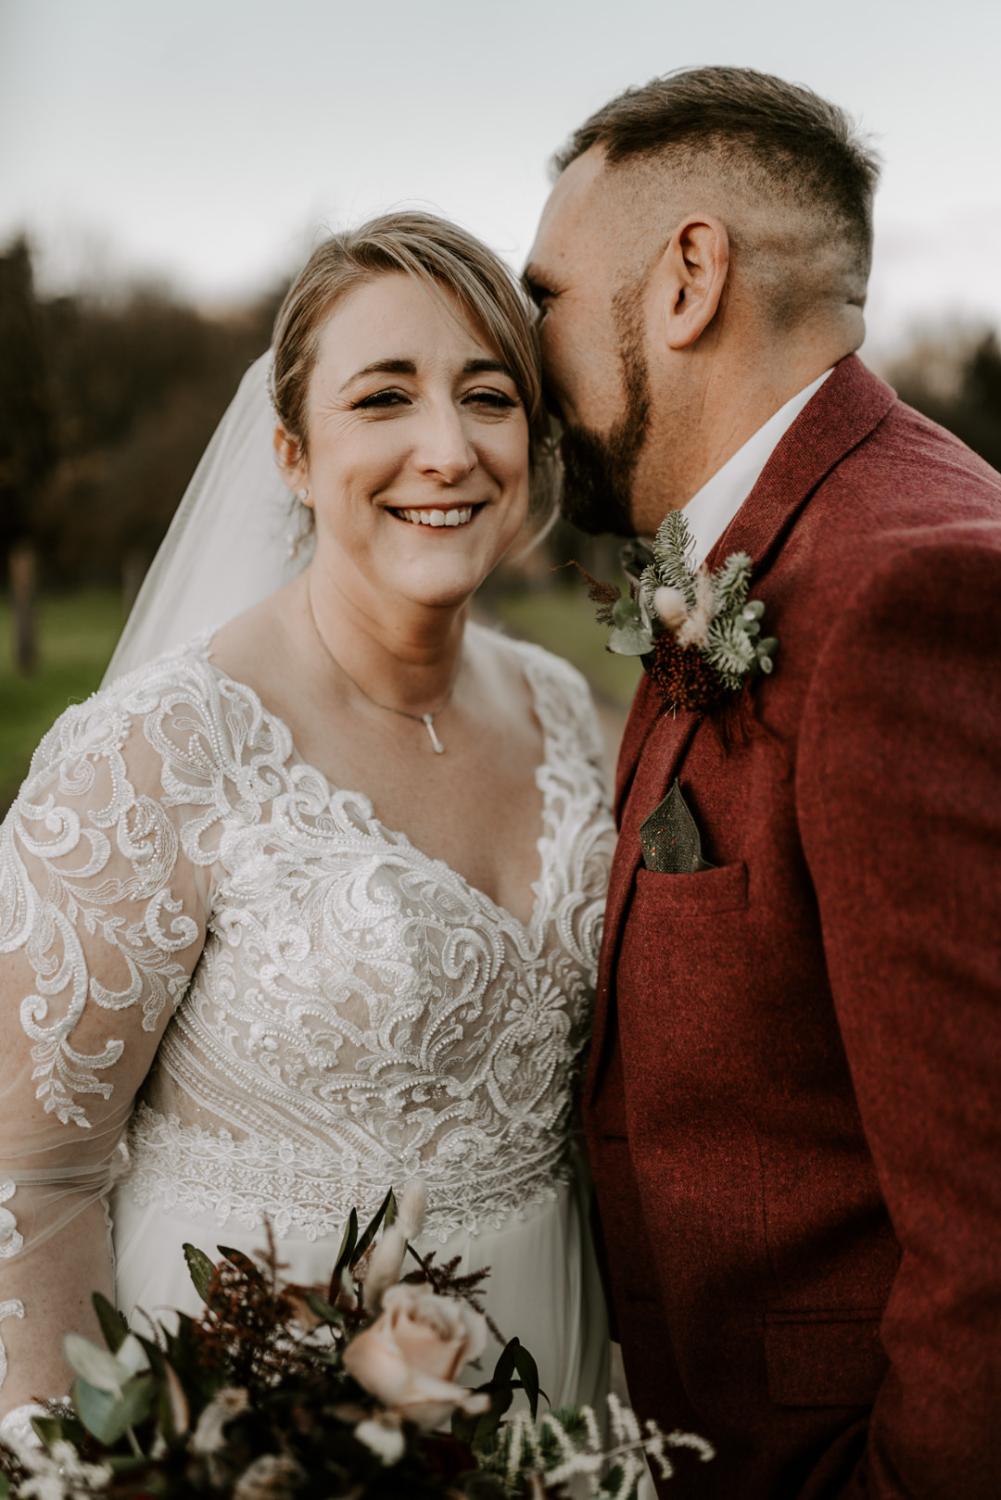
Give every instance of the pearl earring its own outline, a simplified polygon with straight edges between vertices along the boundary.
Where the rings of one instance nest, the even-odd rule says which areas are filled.
[[[308,487],[303,487],[296,492],[296,497],[303,505],[308,500],[310,492]]]

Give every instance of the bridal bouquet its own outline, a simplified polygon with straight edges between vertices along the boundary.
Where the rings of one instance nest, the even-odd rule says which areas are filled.
[[[516,1337],[505,1345],[491,1377],[474,1389],[457,1383],[459,1370],[482,1354],[492,1330],[481,1305],[485,1271],[463,1276],[412,1249],[423,1218],[423,1190],[418,1185],[404,1192],[398,1209],[391,1193],[363,1233],[353,1212],[328,1286],[283,1283],[272,1236],[257,1261],[221,1245],[218,1263],[193,1245],[184,1246],[190,1273],[205,1306],[197,1319],[177,1312],[172,1327],[149,1320],[150,1336],[138,1333],[99,1293],[93,1299],[106,1348],[71,1334],[65,1352],[76,1377],[68,1402],[54,1403],[32,1423],[37,1441],[0,1450],[0,1495],[32,1500],[63,1500],[98,1494],[112,1500],[179,1500],[197,1495],[249,1500],[431,1500],[498,1500],[575,1494],[626,1500],[634,1494],[648,1457],[666,1478],[672,1471],[668,1449],[689,1448],[707,1461],[713,1452],[699,1437],[640,1426],[631,1411],[611,1396],[607,1438],[589,1407],[539,1415],[541,1393],[535,1361]],[[524,1392],[526,1410],[510,1412],[516,1391]],[[415,1268],[403,1275],[408,1254]]]

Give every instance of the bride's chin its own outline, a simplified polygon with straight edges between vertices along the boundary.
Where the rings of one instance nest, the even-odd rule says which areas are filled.
[[[450,567],[438,560],[434,563],[412,565],[400,571],[396,578],[389,582],[389,593],[412,604],[435,608],[461,608],[481,586],[491,569],[457,562]]]

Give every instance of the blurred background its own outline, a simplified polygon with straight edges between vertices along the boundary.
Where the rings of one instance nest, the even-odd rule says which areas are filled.
[[[1001,7],[974,0],[839,0],[837,7],[803,0],[723,0],[695,9],[672,0],[628,0],[587,8],[572,0],[508,0],[504,6],[389,0],[363,7],[357,0],[0,0],[0,815],[18,788],[36,741],[62,709],[95,689],[126,613],[205,444],[246,367],[268,344],[272,317],[291,276],[325,233],[391,207],[424,206],[467,225],[520,270],[548,189],[547,159],[579,122],[623,87],[677,67],[712,62],[755,66],[812,86],[851,111],[884,156],[865,359],[907,398],[1001,467],[1001,175],[996,168],[1001,142]],[[597,572],[615,570],[614,549],[558,527],[530,560],[495,577],[482,598],[488,616],[574,659],[591,677],[612,751],[635,680],[634,665],[608,656],[579,581],[560,565],[573,556]]]

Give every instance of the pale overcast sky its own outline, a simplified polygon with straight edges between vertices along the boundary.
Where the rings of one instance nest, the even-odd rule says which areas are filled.
[[[955,316],[1001,324],[1001,7],[997,0],[756,0],[725,0],[693,6],[690,0],[508,0],[501,5],[422,0],[0,0],[0,241],[25,226],[44,250],[47,283],[57,286],[108,268],[163,276],[201,299],[230,301],[294,266],[324,226],[352,222],[391,206],[419,203],[460,220],[521,266],[547,189],[546,160],[577,123],[623,87],[680,66],[714,62],[751,65],[806,83],[852,111],[877,141],[886,163],[877,216],[877,258],[869,308],[870,350],[888,349],[915,323],[939,325]]]

